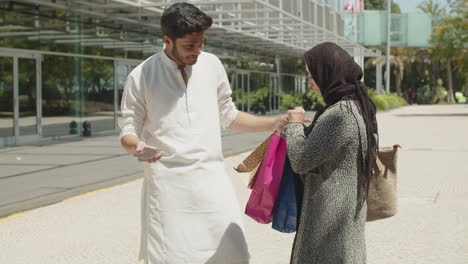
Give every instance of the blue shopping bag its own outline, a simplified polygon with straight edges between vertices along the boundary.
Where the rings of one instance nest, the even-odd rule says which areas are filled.
[[[300,212],[300,208],[302,204],[303,187],[299,175],[292,170],[291,163],[288,157],[286,155],[280,187],[276,201],[274,210],[272,228],[283,233],[288,233],[295,232],[297,229]]]

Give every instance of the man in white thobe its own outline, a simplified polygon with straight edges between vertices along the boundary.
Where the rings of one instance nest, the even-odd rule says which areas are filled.
[[[216,56],[201,51],[205,40],[205,32],[212,24],[212,19],[191,4],[177,3],[166,9],[161,20],[165,49],[149,58],[135,68],[127,77],[122,102],[122,116],[119,122],[122,130],[121,143],[130,154],[142,154],[149,145],[161,151],[145,163],[145,173],[142,195],[142,226],[140,258],[149,264],[217,263],[222,264],[249,263],[249,254],[244,236],[241,212],[232,184],[226,172],[222,153],[220,127],[246,132],[282,130],[287,121],[285,116],[275,118],[259,117],[238,111],[231,99],[231,89],[223,66]]]

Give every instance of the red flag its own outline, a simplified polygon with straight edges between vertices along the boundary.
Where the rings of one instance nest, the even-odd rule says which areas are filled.
[[[344,10],[347,11],[353,12],[353,13],[357,12],[361,12],[365,9],[364,8],[363,0],[351,0],[344,6]]]

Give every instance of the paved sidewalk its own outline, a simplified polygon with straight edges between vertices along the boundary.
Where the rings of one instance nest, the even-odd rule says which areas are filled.
[[[137,164],[120,146],[119,135],[112,135],[87,138],[79,138],[45,144],[0,149],[0,218],[19,212],[32,209],[62,201],[67,198],[95,190],[121,184],[142,177],[143,173],[142,167]],[[223,155],[230,156],[250,150],[264,139],[269,133],[240,133],[232,131],[222,130]]]
[[[399,161],[399,214],[389,219],[368,223],[366,227],[368,263],[373,264],[428,264],[464,264],[468,262],[468,105],[449,105],[445,106],[411,106],[378,115],[381,147],[398,143],[403,146]],[[129,183],[72,198],[59,203],[0,220],[0,263],[20,264],[121,264],[137,263],[139,236],[139,204],[141,179]],[[288,264],[294,234],[283,234],[273,230],[269,225],[261,225],[245,217],[247,240],[252,257],[251,264]],[[247,154],[226,158],[226,166],[237,192],[240,204],[244,207],[250,191],[244,187],[239,177],[232,168]]]

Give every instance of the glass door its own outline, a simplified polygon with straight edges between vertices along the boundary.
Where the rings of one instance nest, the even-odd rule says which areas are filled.
[[[40,55],[30,54],[10,54],[0,53],[0,145],[13,145],[32,142],[37,142],[41,134],[41,110],[40,106],[41,100],[41,60]]]
[[[0,57],[0,141],[0,145],[12,145],[14,142],[14,117],[13,94],[13,57]]]
[[[41,56],[34,54],[18,54],[13,57],[14,61],[13,69],[14,75],[14,96],[15,134],[15,138],[16,144],[21,144],[33,142],[37,142],[42,134],[41,125],[41,82]]]
[[[16,98],[18,106],[18,122],[19,136],[31,136],[38,135],[37,100],[37,91],[36,68],[36,60],[29,58],[18,58],[18,87],[17,98]]]

